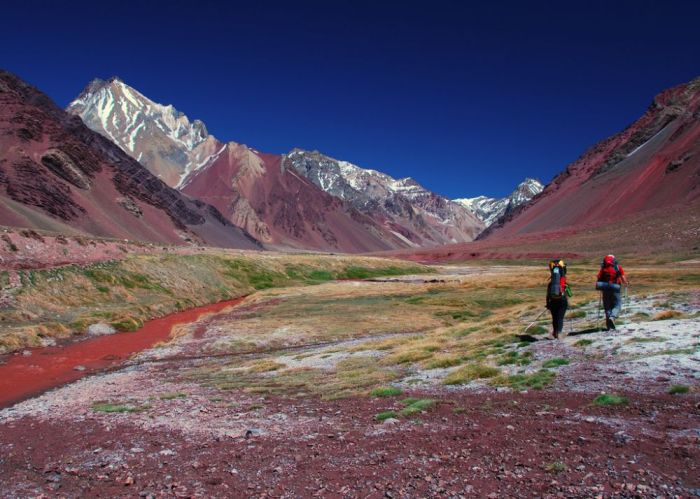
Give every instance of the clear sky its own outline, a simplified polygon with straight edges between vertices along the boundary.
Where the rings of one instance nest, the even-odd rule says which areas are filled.
[[[284,153],[294,147],[311,149],[398,177],[411,176],[427,187],[451,198],[484,194],[502,197],[527,175],[548,182],[592,144],[624,128],[642,114],[657,92],[700,75],[700,1],[512,2],[339,0],[282,2],[141,1],[93,2],[52,1],[8,2],[0,10],[0,64],[46,92],[61,106],[67,105],[92,78],[116,75],[155,101],[172,104],[192,119],[200,118],[218,139],[240,141],[265,152]]]

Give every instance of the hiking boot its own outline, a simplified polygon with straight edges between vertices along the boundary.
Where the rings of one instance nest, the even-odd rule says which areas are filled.
[[[607,318],[606,321],[606,328],[608,331],[611,330],[616,330],[615,325],[612,319],[613,318]]]
[[[553,331],[552,334],[552,338],[554,339],[558,339],[559,337],[559,332],[555,331]]]

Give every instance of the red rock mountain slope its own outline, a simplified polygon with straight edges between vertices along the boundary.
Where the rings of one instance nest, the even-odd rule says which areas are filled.
[[[0,71],[0,225],[34,228],[69,233],[82,233],[100,236],[169,243],[195,242],[218,246],[245,248],[260,248],[259,243],[223,218],[215,208],[200,201],[192,200],[166,185],[108,140],[87,128],[78,117],[70,115],[56,106],[48,97],[8,72]]]
[[[622,222],[630,217],[659,217],[697,214],[700,204],[700,77],[689,83],[672,88],[657,95],[644,115],[623,131],[593,146],[548,185],[540,195],[516,211],[498,227],[480,237],[489,241],[503,241],[522,235],[560,231]]]
[[[230,142],[212,163],[192,173],[181,188],[182,192],[216,206],[232,223],[245,229],[259,240],[271,246],[287,246],[334,251],[358,252],[387,249],[403,246],[402,241],[392,234],[388,234],[372,219],[345,205],[343,201],[324,192],[292,169],[281,168],[281,156],[261,153],[241,144]]]
[[[552,256],[571,257],[613,252],[619,255],[662,253],[697,252],[700,248],[700,77],[689,83],[672,88],[657,95],[644,115],[623,131],[593,146],[555,178],[541,193],[480,235],[477,241],[416,250],[402,250],[382,254],[424,262],[469,260],[475,258],[548,258]]]

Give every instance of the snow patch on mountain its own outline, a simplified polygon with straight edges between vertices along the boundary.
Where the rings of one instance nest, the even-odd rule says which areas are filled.
[[[479,196],[472,198],[465,198],[455,199],[454,202],[458,203],[467,209],[483,222],[487,227],[499,220],[502,216],[529,201],[543,190],[544,186],[537,179],[527,178],[521,182],[511,194],[503,198],[492,198],[485,196]]]
[[[295,170],[329,194],[344,200],[357,210],[383,222],[387,228],[393,232],[395,227],[403,227],[402,239],[414,245],[431,245],[470,241],[483,229],[482,223],[464,207],[426,189],[410,177],[397,179],[376,170],[363,168],[346,161],[337,160],[315,151],[295,149],[283,157],[283,168]]]

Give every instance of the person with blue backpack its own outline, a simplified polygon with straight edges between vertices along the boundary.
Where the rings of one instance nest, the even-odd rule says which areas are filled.
[[[558,258],[550,261],[549,265],[550,271],[550,278],[547,289],[546,302],[546,308],[551,312],[553,329],[552,335],[556,340],[563,331],[565,314],[568,307],[568,298],[572,293],[566,281],[566,266],[563,259]]]
[[[605,256],[602,262],[597,276],[596,289],[602,292],[602,297],[603,307],[605,311],[606,325],[606,330],[616,330],[614,320],[619,316],[622,305],[622,284],[629,285],[624,270],[613,254]]]

